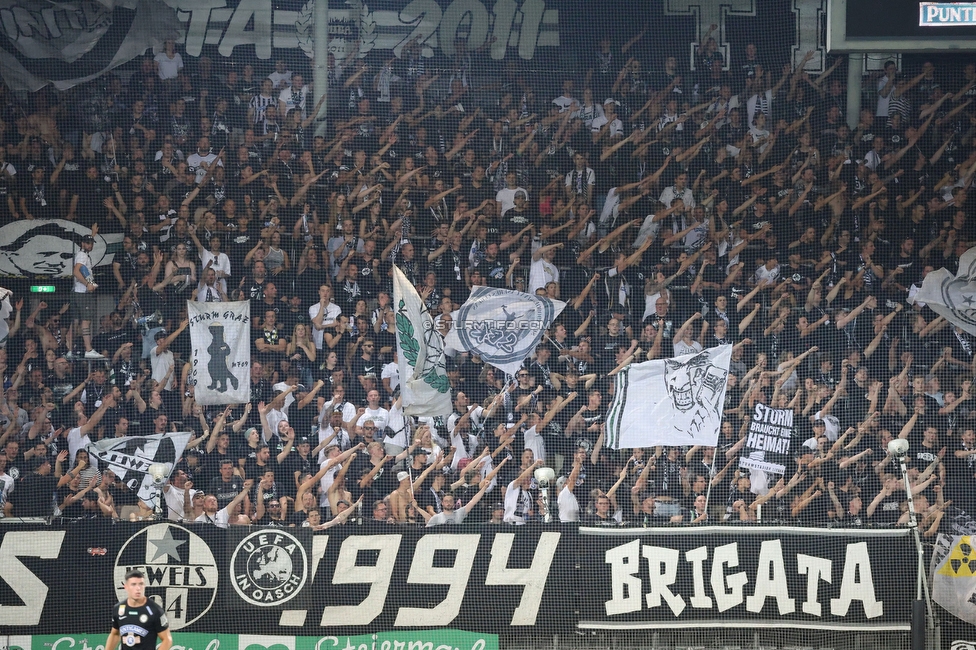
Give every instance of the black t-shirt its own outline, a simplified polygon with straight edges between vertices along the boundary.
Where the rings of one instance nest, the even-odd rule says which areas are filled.
[[[11,493],[9,498],[13,505],[13,515],[19,517],[50,517],[53,513],[54,494],[57,488],[57,479],[52,475],[43,476],[36,473],[30,473],[17,485],[15,490]]]
[[[122,601],[115,606],[112,617],[112,630],[117,630],[121,637],[121,645],[132,650],[155,650],[157,638],[159,633],[168,629],[169,625],[167,617],[161,606],[152,601],[147,599],[146,603],[137,607],[133,607],[126,601]]]
[[[235,476],[228,482],[223,481],[221,477],[219,476],[211,480],[208,492],[216,497],[218,502],[218,510],[226,507],[243,489],[243,482],[239,477]]]

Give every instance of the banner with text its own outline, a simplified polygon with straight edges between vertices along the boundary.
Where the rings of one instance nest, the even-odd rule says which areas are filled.
[[[753,412],[742,454],[739,460],[739,466],[754,471],[759,471],[769,474],[784,474],[790,458],[790,449],[793,432],[793,409],[774,409],[758,403]]]
[[[374,524],[338,527],[314,536],[309,528],[280,529],[236,526],[224,531],[213,526],[162,522],[147,524],[94,520],[79,522],[61,530],[9,523],[0,529],[0,629],[9,634],[55,634],[91,630],[92,622],[123,598],[122,584],[125,571],[136,567],[146,574],[146,594],[163,606],[174,632],[333,636],[417,628],[445,628],[456,626],[487,632],[529,628],[543,622],[568,630],[576,623],[569,600],[544,597],[546,585],[563,584],[573,571],[576,528],[445,526],[434,531]],[[79,603],[77,590],[57,588],[64,584],[84,584],[85,604]]]
[[[700,527],[632,531],[580,528],[582,581],[586,586],[579,627],[593,629],[677,629],[683,627],[768,627],[772,625],[801,629],[855,629],[860,632],[909,629],[912,592],[903,587],[914,583],[915,554],[908,530],[808,530],[785,527]]]
[[[821,27],[826,0],[766,0],[760,12],[758,0],[683,0],[615,6],[613,12],[605,12],[605,4],[592,0],[417,0],[404,2],[389,0],[332,0],[329,7],[329,51],[339,62],[354,53],[360,58],[378,54],[382,61],[391,55],[402,59],[405,44],[417,42],[422,57],[454,57],[459,35],[469,52],[483,48],[485,58],[496,61],[511,58],[548,61],[570,70],[581,61],[589,68],[593,49],[600,35],[613,32],[625,40],[637,34],[641,24],[656,27],[654,39],[648,33],[631,54],[644,50],[655,61],[665,52],[677,54],[681,66],[694,71],[698,64],[697,47],[709,34],[715,37],[727,64],[749,43],[769,38],[770,34],[782,35],[782,57],[769,61],[770,68],[777,69],[791,56],[809,72],[825,70],[826,49]],[[168,5],[175,7],[184,26],[182,41],[187,55],[198,56],[205,52],[226,57],[246,55],[265,60],[281,55],[280,50],[300,51],[310,58],[314,57],[314,0],[287,2],[268,0],[165,0]],[[613,60],[608,68],[597,72],[615,75],[619,68]],[[594,18],[598,17],[603,29],[593,30]]]

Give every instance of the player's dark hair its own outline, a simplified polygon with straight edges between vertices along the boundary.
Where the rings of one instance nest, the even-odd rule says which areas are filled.
[[[124,582],[128,582],[128,580],[133,578],[144,579],[145,577],[142,571],[136,569],[132,569],[126,573],[124,578]]]

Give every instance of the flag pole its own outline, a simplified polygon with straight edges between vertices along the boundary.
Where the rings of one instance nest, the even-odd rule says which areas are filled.
[[[706,521],[708,517],[710,501],[710,496],[713,485],[713,479],[715,472],[715,465],[717,457],[718,447],[717,445],[714,447],[715,451],[709,473],[707,489],[706,490],[706,503],[705,505]]]

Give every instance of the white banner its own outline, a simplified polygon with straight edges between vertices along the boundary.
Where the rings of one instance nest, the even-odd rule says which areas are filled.
[[[6,84],[15,90],[35,91],[50,83],[60,90],[91,80],[145,52],[150,47],[159,48],[165,38],[176,37],[181,27],[174,8],[159,0],[101,0],[97,1],[68,0],[55,3],[47,0],[0,0],[0,74]]]
[[[192,366],[189,377],[194,385],[194,398],[197,403],[203,405],[242,404],[250,401],[250,302],[206,303],[188,301],[187,305],[193,351]]]
[[[454,326],[446,339],[449,346],[478,355],[486,362],[514,376],[524,361],[541,341],[545,333],[564,308],[566,303],[516,291],[478,286],[474,288],[468,299],[460,308],[454,322]]]
[[[607,413],[606,444],[614,449],[660,446],[716,446],[720,431],[732,346],[724,345],[694,354],[668,359],[654,360],[628,366],[616,375],[614,398]]]
[[[62,219],[46,220],[13,220],[0,227],[0,275],[16,277],[44,276],[57,277],[72,277],[73,258],[80,246],[82,236],[91,235],[91,230],[80,224]],[[114,234],[96,234],[94,247],[90,255],[93,266],[97,267],[111,264],[116,250],[121,250],[122,233]]]
[[[165,478],[169,478],[173,468],[181,456],[192,435],[190,431],[118,438],[107,438],[86,446],[90,455],[96,459],[101,470],[111,469],[130,490],[137,492],[139,498],[152,506],[158,493],[148,469],[154,462],[166,465]]]
[[[931,567],[932,598],[938,604],[953,615],[970,624],[976,625],[976,549],[973,545],[974,538],[966,536],[940,534],[933,552]]]
[[[453,410],[450,385],[446,372],[442,338],[434,328],[432,317],[415,288],[397,266],[393,267],[394,292],[393,299],[396,313],[397,358],[401,382],[400,387],[404,413],[411,416],[430,417],[449,415]]]
[[[970,248],[960,258],[958,272],[954,275],[948,270],[944,268],[931,272],[925,276],[921,288],[916,292],[911,301],[923,303],[956,326],[971,334],[976,336],[976,248]]]

